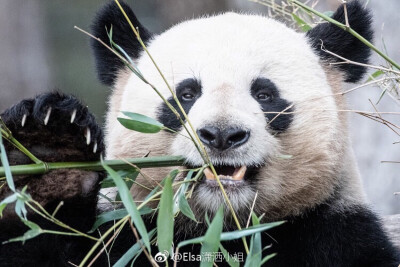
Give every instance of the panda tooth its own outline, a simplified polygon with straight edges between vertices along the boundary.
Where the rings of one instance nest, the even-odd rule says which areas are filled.
[[[211,180],[215,180],[215,176],[214,175],[210,169],[211,168],[207,168],[203,170],[205,171],[203,172],[206,177],[206,179]]]
[[[71,118],[70,123],[72,124],[74,121],[76,116],[77,110],[78,109],[74,109],[71,114]]]
[[[24,114],[21,121],[21,125],[23,128],[26,122],[27,114]]]
[[[97,142],[95,142],[93,148],[93,153],[96,153],[97,151],[97,146],[98,148]]]
[[[86,144],[89,145],[91,140],[91,133],[89,128],[87,126],[85,134],[86,140]]]
[[[44,121],[44,125],[47,125],[49,120],[52,109],[53,108],[49,107],[46,114]]]
[[[243,180],[245,173],[247,169],[247,167],[246,166],[242,166],[240,169],[236,169],[233,175],[232,179],[237,181],[242,180]]]

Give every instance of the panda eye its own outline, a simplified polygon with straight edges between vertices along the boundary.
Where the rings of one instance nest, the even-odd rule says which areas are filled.
[[[267,93],[258,93],[260,94],[256,94],[258,95],[256,96],[258,100],[263,101],[267,101],[272,100],[272,95],[271,95]]]
[[[196,97],[192,94],[190,93],[186,93],[182,95],[182,100],[187,101],[191,101]]]
[[[188,104],[192,105],[201,95],[201,86],[200,81],[193,78],[189,78],[182,81],[178,84],[176,86],[176,96],[177,94],[179,100]]]

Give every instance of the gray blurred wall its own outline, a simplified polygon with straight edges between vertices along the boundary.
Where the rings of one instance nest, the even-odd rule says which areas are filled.
[[[106,105],[106,99],[109,91],[97,81],[87,37],[72,28],[75,24],[87,30],[97,9],[106,1],[102,0],[28,0],[1,0],[0,12],[0,111],[23,98],[33,96],[38,93],[56,89],[76,95],[86,102],[89,107],[96,115],[98,120],[102,123]],[[383,214],[400,213],[400,198],[392,193],[400,190],[400,164],[381,164],[382,160],[400,160],[400,144],[394,145],[392,143],[400,140],[394,133],[384,126],[358,115],[350,114],[352,140],[368,198],[374,209]],[[263,13],[267,15],[267,9],[261,5],[243,0],[167,0],[138,0],[129,2],[142,22],[153,32],[160,32],[183,20],[205,14],[212,14],[227,10]],[[369,6],[374,12],[375,43],[378,47],[382,47],[381,37],[385,40],[389,55],[400,63],[400,51],[398,47],[400,36],[398,27],[400,20],[398,13],[400,9],[400,0],[369,0]],[[376,102],[381,93],[379,89],[370,87],[354,92],[348,96],[350,109],[372,110],[369,100]],[[385,96],[377,107],[382,111],[399,111],[399,106],[391,99]],[[335,0],[321,1],[318,6],[321,11],[334,10],[341,1]],[[400,126],[399,117],[387,117],[393,122]],[[382,63],[376,55],[372,61],[375,65]]]

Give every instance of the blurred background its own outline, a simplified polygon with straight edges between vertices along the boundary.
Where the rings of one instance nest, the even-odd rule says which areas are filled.
[[[84,101],[96,115],[99,122],[103,122],[107,97],[110,91],[97,81],[88,38],[73,28],[75,24],[84,29],[88,29],[97,9],[106,1],[102,0],[1,0],[0,12],[0,111],[25,98],[43,92],[55,89],[74,94]],[[350,114],[351,135],[368,199],[375,210],[384,215],[400,213],[400,196],[393,193],[400,191],[400,164],[388,163],[380,163],[387,160],[400,161],[400,143],[392,144],[400,141],[398,136],[385,126],[354,113]],[[243,0],[134,0],[127,0],[144,25],[154,33],[158,33],[185,19],[225,11],[251,12],[268,14],[268,8],[259,4]],[[400,31],[398,27],[400,20],[398,13],[400,9],[400,0],[369,0],[368,5],[374,14],[375,44],[383,49],[383,39],[386,46],[387,52],[395,61],[400,62]],[[367,87],[347,95],[351,109],[374,111],[369,99],[376,104],[382,92],[379,87]],[[400,111],[398,102],[385,95],[376,107],[381,111]],[[316,8],[322,11],[335,10],[340,3],[339,0],[320,0]],[[393,123],[400,125],[399,116],[384,117]],[[372,64],[382,64],[380,58],[374,55]]]

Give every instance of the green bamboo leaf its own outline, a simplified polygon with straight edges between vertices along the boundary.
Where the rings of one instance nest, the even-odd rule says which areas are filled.
[[[163,124],[156,120],[147,116],[140,114],[131,112],[127,112],[123,111],[122,113],[126,116],[133,120],[139,121],[144,123],[151,124],[156,126],[163,127]]]
[[[272,258],[276,256],[277,254],[278,253],[273,253],[271,254],[270,254],[264,257],[262,261],[261,260],[261,265],[262,265]]]
[[[127,184],[128,188],[131,188],[132,185],[136,179],[139,173],[139,172],[137,169],[133,168],[132,169],[126,170],[118,170],[117,172],[124,180]],[[101,182],[101,186],[102,188],[115,187],[115,184],[112,178],[113,177],[108,176]]]
[[[89,233],[93,233],[97,228],[105,223],[110,222],[108,221],[118,220],[126,216],[128,213],[126,209],[117,209],[119,210],[114,210],[102,213],[103,214],[98,215],[94,224]],[[153,211],[150,207],[145,206],[138,211],[142,215],[151,213]]]
[[[174,206],[173,211],[174,215],[180,210],[183,214],[194,221],[198,222],[197,221],[193,212],[185,196],[187,190],[189,186],[189,182],[186,182],[181,185],[176,193],[174,197]],[[195,170],[190,170],[186,176],[184,180],[185,181],[191,180],[193,175],[194,171]]]
[[[3,244],[7,243],[14,242],[22,241],[23,243],[27,240],[34,238],[41,234],[42,234],[42,230],[28,230],[24,235],[19,237],[10,239],[7,241],[3,242]]]
[[[128,212],[131,217],[133,223],[137,229],[141,236],[145,245],[149,251],[151,251],[148,233],[144,223],[140,215],[140,214],[127,186],[121,177],[112,169],[103,163],[103,167],[110,175],[113,179],[117,187],[123,203]]]
[[[251,215],[252,219],[252,225],[255,226],[260,224],[260,220],[259,219],[253,211]]]
[[[15,187],[11,172],[8,160],[5,149],[2,139],[2,135],[0,133],[0,153],[1,153],[0,157],[2,165],[3,166],[5,170],[5,174],[8,187],[14,192],[15,192]]]
[[[179,206],[180,196],[185,194],[188,188],[189,184],[188,182],[181,184],[174,197],[174,206],[173,210],[174,216],[179,210]],[[192,178],[194,171],[195,170],[189,170],[184,180],[185,181],[189,180]]]
[[[227,241],[236,239],[253,234],[259,232],[265,231],[277,226],[278,226],[284,223],[284,221],[279,221],[281,222],[275,222],[262,224],[255,226],[250,227],[240,230],[238,230],[230,232],[226,232],[221,234],[221,241]]]
[[[248,255],[247,256],[246,261],[244,266],[247,267],[257,266],[261,266],[262,256],[262,252],[261,233],[259,232],[254,234],[253,234],[251,239],[250,246],[250,250]],[[252,212],[252,220],[253,226],[259,225],[259,220],[256,215]]]
[[[18,193],[13,193],[13,194],[7,197],[0,202],[0,217],[2,217],[2,212],[8,204],[12,203],[16,201],[17,201]]]
[[[117,119],[125,128],[139,132],[144,133],[156,133],[160,132],[163,128],[149,124],[147,124],[140,122],[128,119],[118,117]]]
[[[193,212],[185,196],[184,195],[180,195],[179,202],[179,208],[182,213],[183,214],[194,221],[197,222],[197,221]]]
[[[137,242],[112,266],[115,267],[123,267],[127,266],[132,259],[136,256],[137,257],[142,251],[142,249],[139,243]],[[151,239],[154,235],[156,231],[156,229],[154,229],[149,232],[149,238]],[[140,240],[141,242],[143,241],[141,240]]]
[[[380,70],[378,70],[373,73],[369,75],[369,77],[366,82],[369,82],[382,75],[383,73],[384,75],[384,71]]]
[[[44,232],[37,224],[27,220],[21,218],[22,222],[31,229],[24,233],[24,235],[19,237],[13,238],[7,241],[3,242],[3,244],[7,243],[14,242],[22,241],[23,243],[27,240],[31,239],[43,233]]]
[[[158,247],[160,252],[167,251],[170,255],[172,246],[174,229],[173,202],[172,177],[167,177],[163,190],[161,197],[160,204],[160,208],[158,213],[157,222],[157,239]]]
[[[223,212],[223,205],[221,205],[208,228],[202,242],[201,253],[202,260],[200,266],[201,267],[209,267],[213,266],[214,258],[215,253],[218,252],[219,247],[220,243],[220,238],[222,231],[224,215]],[[206,255],[210,256],[207,258],[202,258]]]
[[[377,102],[376,105],[378,105],[381,100],[386,93],[387,92],[387,88],[385,88],[381,93]]]
[[[35,223],[34,222],[23,219],[22,218],[22,222],[32,230],[36,230],[41,229],[40,226]]]
[[[127,171],[126,170],[118,171],[118,172],[121,177],[123,177],[123,179],[125,182],[128,188],[131,189],[131,188],[139,173],[139,171],[135,169],[132,171],[133,170]],[[118,193],[114,201],[121,201],[120,195]]]
[[[126,209],[117,209],[119,210],[115,210],[103,213],[98,216],[97,217],[95,222],[89,233],[93,233],[99,226],[105,223],[113,220],[117,220],[122,218],[126,216],[128,213]]]
[[[221,235],[220,241],[228,241],[241,238],[245,236],[248,236],[258,232],[262,232],[272,228],[280,225],[284,223],[286,221],[278,221],[280,222],[276,222],[261,224],[256,226],[252,226],[241,230],[239,230],[228,232],[223,232]],[[203,242],[203,240],[204,236],[203,236],[191,239],[182,241],[178,244],[178,247],[182,247],[187,245],[190,244],[197,244]]]
[[[219,247],[224,256],[225,261],[230,265],[228,266],[235,267],[239,267],[240,265],[239,266],[239,261],[235,261],[232,257],[233,256],[230,256],[228,252],[222,245],[221,243]]]
[[[125,116],[129,117],[129,119],[123,118],[118,118],[118,120],[125,128],[136,131],[144,133],[157,133],[164,129],[164,125],[159,122],[156,120],[141,114],[129,112],[122,112]]]
[[[123,62],[130,70],[142,80],[145,81],[144,77],[131,58],[124,50],[124,49],[114,42],[112,38],[113,34],[113,28],[111,25],[110,32],[109,30],[108,32],[106,27],[106,31],[108,35],[111,46],[114,51],[121,56],[115,48],[116,48],[122,53],[125,58],[130,64],[131,65],[125,63],[127,62],[123,61]]]
[[[27,213],[27,211],[25,207],[25,202],[23,200],[19,199],[17,199],[15,207],[15,211],[17,215],[21,218],[22,218],[26,219]]]
[[[171,171],[168,175],[168,176],[163,179],[160,183],[160,185],[157,185],[145,198],[145,200],[148,200],[150,198],[161,189],[161,186],[164,186],[166,179],[170,178],[169,177],[173,179],[171,180],[174,180],[179,172],[180,171],[176,169],[176,170]]]
[[[301,29],[303,32],[307,32],[313,28],[298,16],[296,14],[292,13],[292,16],[295,21]]]

